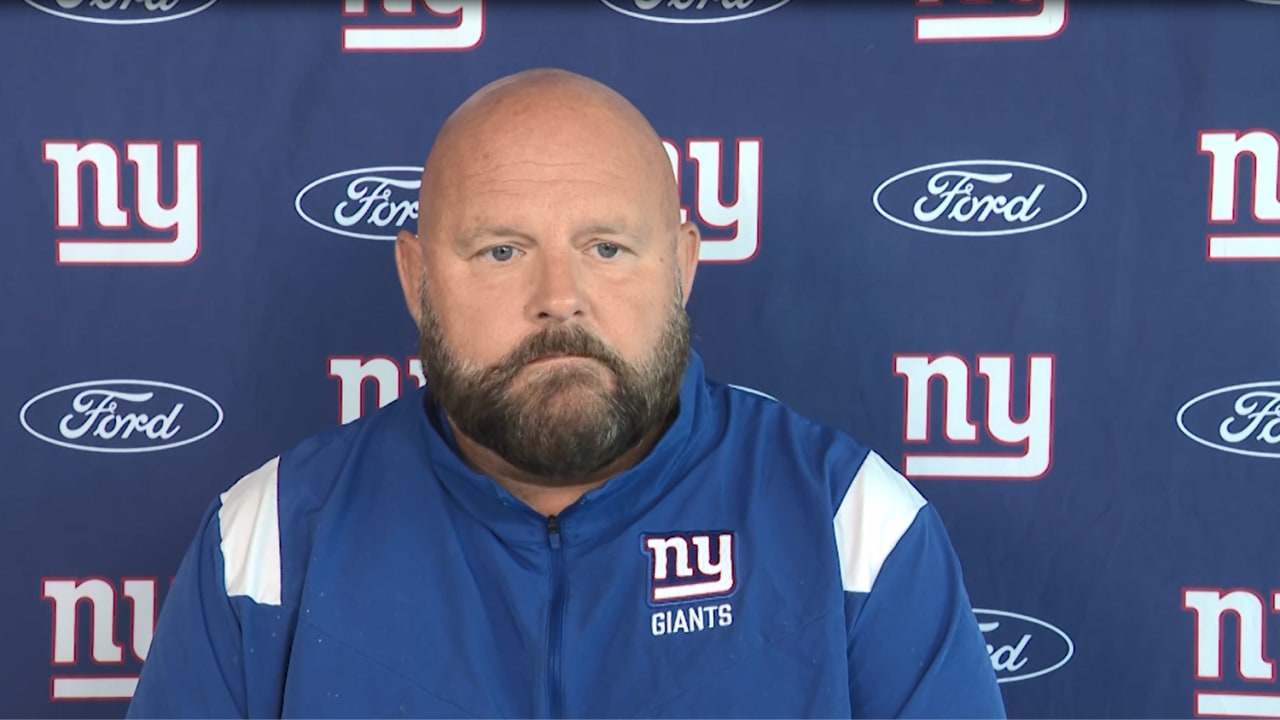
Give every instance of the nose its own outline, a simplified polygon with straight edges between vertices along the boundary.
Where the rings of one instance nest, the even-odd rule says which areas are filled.
[[[527,310],[531,318],[537,322],[556,321],[566,321],[585,314],[586,300],[579,267],[573,262],[572,253],[541,252],[538,259],[533,288]]]

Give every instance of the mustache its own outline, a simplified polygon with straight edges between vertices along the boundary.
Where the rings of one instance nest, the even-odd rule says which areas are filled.
[[[550,326],[530,336],[492,368],[493,375],[501,379],[509,379],[526,365],[545,358],[561,356],[577,356],[596,360],[618,375],[625,373],[626,366],[622,359],[610,346],[597,336],[579,325],[570,324]]]

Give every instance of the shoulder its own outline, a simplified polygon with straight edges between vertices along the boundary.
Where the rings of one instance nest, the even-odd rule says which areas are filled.
[[[709,382],[708,387],[712,403],[724,417],[728,439],[739,448],[753,443],[768,447],[770,459],[804,470],[803,476],[825,482],[829,490],[833,510],[869,493],[864,499],[877,507],[885,502],[912,505],[922,500],[911,484],[874,450],[855,439],[842,429],[812,419],[772,396],[746,386]],[[855,490],[858,482],[864,487]]]
[[[277,605],[281,603],[281,568],[290,565],[290,556],[304,556],[309,537],[308,518],[314,518],[323,510],[351,468],[352,460],[371,445],[403,446],[417,428],[412,411],[420,396],[411,392],[387,406],[354,421],[319,432],[272,457],[235,480],[216,500],[214,518],[228,596],[245,596],[260,604]]]
[[[848,486],[835,512],[833,526],[843,589],[848,592],[869,593],[887,559],[910,529],[927,502],[906,478],[875,452],[868,452]]]
[[[840,429],[813,420],[766,394],[741,386],[711,383],[711,393],[727,414],[730,433],[742,436],[739,440],[767,443],[771,460],[787,464],[796,472],[788,480],[820,483],[831,501],[828,510],[844,589],[849,592],[868,592],[891,552],[896,548],[928,502],[912,483],[872,448],[867,447]]]
[[[725,431],[733,445],[765,444],[779,461],[803,464],[817,464],[818,475],[824,470],[837,475],[846,471],[849,478],[867,449],[838,428],[814,421],[773,396],[747,386],[708,382],[708,392],[713,406],[724,419]]]
[[[406,393],[386,406],[345,424],[334,426],[303,439],[240,477],[221,497],[232,501],[260,496],[265,489],[279,487],[281,502],[322,503],[332,490],[332,485],[348,466],[352,457],[372,448],[385,453],[387,449],[411,447],[422,428],[422,392]]]

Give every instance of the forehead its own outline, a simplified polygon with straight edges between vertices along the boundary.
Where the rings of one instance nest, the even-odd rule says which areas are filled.
[[[453,226],[483,222],[520,222],[521,216],[536,217],[549,214],[589,216],[602,223],[652,224],[664,209],[663,196],[673,182],[669,163],[656,139],[638,138],[635,132],[607,119],[585,113],[576,116],[542,117],[521,123],[518,118],[478,127],[450,149],[446,172],[437,182],[434,212]]]

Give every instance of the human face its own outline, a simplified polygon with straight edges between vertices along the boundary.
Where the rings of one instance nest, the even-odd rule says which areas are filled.
[[[517,135],[490,134],[450,167],[446,182],[436,180],[431,198],[424,183],[422,286],[418,312],[426,380],[460,431],[517,467],[550,483],[569,483],[605,466],[665,420],[675,402],[688,354],[688,329],[682,301],[697,253],[689,253],[688,228],[681,227],[660,194],[668,188],[651,158],[604,132],[588,133],[543,127],[535,143]]]

